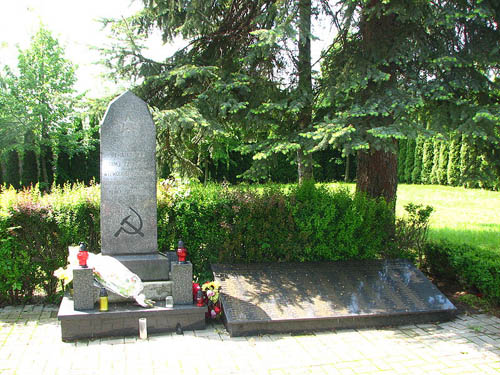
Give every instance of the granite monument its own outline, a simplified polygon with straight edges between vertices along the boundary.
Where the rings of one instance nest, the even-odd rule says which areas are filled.
[[[127,91],[110,103],[101,127],[100,159],[101,169],[101,232],[102,254],[115,257],[144,281],[164,280],[168,279],[169,259],[158,252],[157,243],[156,159],[156,129],[149,110],[146,103],[131,92]]]

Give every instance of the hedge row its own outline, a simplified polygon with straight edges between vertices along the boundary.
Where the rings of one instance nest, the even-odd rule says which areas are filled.
[[[352,196],[347,190],[330,191],[310,183],[301,186],[284,189],[275,186],[231,188],[213,185],[205,187],[198,185],[189,186],[170,181],[158,186],[158,243],[160,251],[174,250],[177,240],[184,239],[196,274],[202,280],[210,277],[209,264],[216,262],[248,262],[365,259],[394,255],[394,248],[390,240],[394,219],[392,209],[383,202],[369,199],[359,195]],[[67,246],[83,241],[87,242],[91,251],[100,252],[99,223],[99,186],[66,186],[42,197],[37,189],[18,192],[10,188],[0,192],[0,303],[14,303],[29,299],[38,291],[43,290],[48,297],[56,296],[57,281],[52,275],[53,271],[66,263]]]
[[[500,304],[500,258],[498,252],[493,250],[477,248],[467,245],[458,245],[443,241],[441,242],[431,242],[427,243],[424,250],[426,257],[426,261],[430,271],[434,275],[447,279],[459,281],[463,285],[477,289],[485,298],[496,304]]]
[[[436,184],[474,188],[478,187],[495,190],[500,189],[498,178],[495,172],[495,167],[488,162],[486,157],[478,151],[479,146],[474,138],[463,135],[453,134],[448,141],[432,138],[417,137],[417,139],[403,139],[399,142],[398,165],[398,181],[402,183],[425,184]]]

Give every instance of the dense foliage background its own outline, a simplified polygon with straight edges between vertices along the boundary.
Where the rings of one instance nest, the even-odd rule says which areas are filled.
[[[171,251],[181,237],[185,241],[197,276],[206,279],[210,278],[209,264],[215,262],[251,262],[364,259],[395,255],[389,229],[394,222],[393,211],[385,202],[370,199],[341,190],[333,192],[310,183],[284,190],[274,186],[263,186],[256,190],[247,187],[229,188],[225,186],[179,185],[172,179],[159,185],[158,208],[158,242],[160,251]],[[12,189],[3,190],[0,195],[0,300],[11,302],[31,298],[36,291],[42,290],[49,296],[55,295],[57,284],[52,272],[66,263],[67,246],[83,241],[88,242],[91,251],[100,252],[99,207],[99,190],[98,186],[67,185],[61,189],[57,188],[49,195],[42,196],[37,189],[18,192]]]

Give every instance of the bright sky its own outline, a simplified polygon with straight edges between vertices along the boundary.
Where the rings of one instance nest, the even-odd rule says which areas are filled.
[[[99,18],[117,18],[126,17],[141,9],[142,1],[134,0],[0,0],[0,65],[17,66],[18,46],[23,50],[29,47],[31,36],[35,34],[41,22],[50,30],[64,48],[68,59],[74,64],[78,66],[77,73],[78,80],[76,88],[81,92],[89,89],[90,96],[98,97],[107,93],[109,89],[113,89],[113,84],[100,79],[99,75],[104,71],[103,67],[95,64],[100,58],[98,51],[90,49],[90,46],[98,46],[108,43],[107,36],[107,31],[103,30]],[[163,49],[159,37],[156,40],[157,49]]]
[[[115,92],[115,85],[100,78],[105,69],[96,63],[100,58],[98,51],[90,49],[90,46],[99,46],[109,43],[106,33],[98,19],[103,18],[118,18],[130,16],[142,8],[142,0],[0,0],[0,66],[8,65],[14,68],[17,64],[18,51],[17,46],[23,50],[29,47],[31,36],[35,34],[41,22],[50,30],[64,48],[68,59],[78,67],[77,73],[78,82],[75,88],[80,92],[88,90],[91,97],[98,97]],[[156,35],[150,43],[148,57],[162,61],[167,55],[175,50],[173,47],[169,48],[162,45],[160,36]],[[331,40],[313,42],[313,62],[317,59],[322,46]],[[330,39],[329,32],[315,32]]]

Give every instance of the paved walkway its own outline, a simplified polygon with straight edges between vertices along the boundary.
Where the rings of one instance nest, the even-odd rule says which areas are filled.
[[[131,337],[63,343],[60,338],[60,328],[57,318],[57,306],[32,306],[28,305],[23,307],[6,307],[0,310],[0,374],[27,374],[68,375],[149,374],[341,374],[500,374],[500,319],[486,315],[459,316],[454,321],[440,324],[416,325],[394,328],[378,329],[346,330],[305,335],[268,335],[246,338],[230,338],[221,324],[210,325],[203,331],[188,331],[182,336],[174,334],[153,335],[146,340]]]

